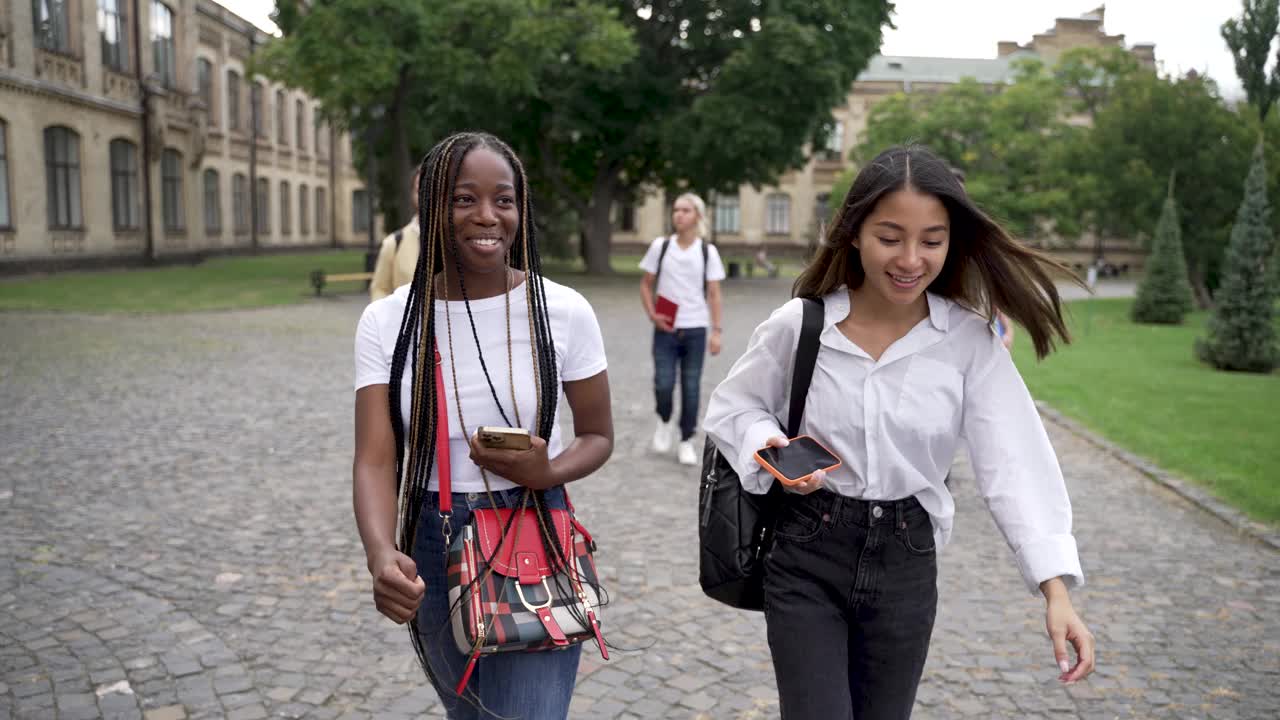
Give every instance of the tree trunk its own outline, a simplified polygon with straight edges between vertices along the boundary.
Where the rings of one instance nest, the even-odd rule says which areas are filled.
[[[391,135],[391,162],[387,165],[394,174],[392,186],[395,190],[396,218],[390,218],[389,228],[399,228],[413,218],[412,184],[412,175],[414,170],[409,146],[408,127],[405,116],[410,111],[405,102],[409,90],[410,70],[406,64],[401,68],[389,119]]]
[[[617,172],[604,172],[597,175],[590,201],[580,220],[583,235],[582,252],[587,272],[591,274],[609,274],[613,272],[610,260],[612,227],[610,215],[617,184]]]
[[[1197,307],[1201,310],[1208,310],[1212,305],[1212,297],[1208,290],[1204,279],[1203,272],[1198,264],[1189,264],[1188,269],[1188,274],[1191,286]]]

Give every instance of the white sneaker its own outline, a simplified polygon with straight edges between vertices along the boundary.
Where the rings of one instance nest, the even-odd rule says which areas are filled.
[[[673,432],[674,428],[670,422],[664,422],[659,418],[657,425],[654,432],[651,445],[654,452],[665,454],[671,450],[673,441]]]
[[[686,440],[679,443],[678,452],[678,463],[685,465],[698,465],[698,457],[691,441]]]

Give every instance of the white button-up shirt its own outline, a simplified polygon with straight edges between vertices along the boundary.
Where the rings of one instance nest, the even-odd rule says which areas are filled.
[[[927,294],[929,315],[874,360],[835,326],[849,314],[850,302],[846,288],[825,297],[825,314],[816,365],[800,430],[832,450],[844,464],[827,475],[826,488],[841,495],[868,500],[897,500],[914,496],[931,517],[937,547],[944,547],[951,535],[955,505],[944,481],[960,441],[967,441],[978,488],[1016,558],[1021,573],[1033,595],[1042,581],[1061,576],[1069,587],[1084,583],[1072,527],[1072,512],[1060,467],[1034,403],[1010,356],[982,316],[938,295]],[[803,312],[800,299],[784,304],[756,329],[746,350],[711,396],[703,426],[750,492],[766,493],[774,479],[756,463],[754,454],[770,437],[785,434],[792,373]]]

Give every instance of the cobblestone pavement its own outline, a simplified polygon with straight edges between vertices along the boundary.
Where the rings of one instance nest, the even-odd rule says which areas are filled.
[[[287,308],[150,317],[0,313],[0,720],[12,718],[401,717],[438,715],[438,706],[416,669],[405,632],[376,614],[350,509],[352,331],[363,302],[349,295]],[[941,606],[916,718],[1274,718],[1280,700],[1280,569],[1279,558],[1059,428],[1051,428],[1075,503],[1076,528],[1089,583],[1074,599],[1100,640],[1099,671],[1087,684],[1061,688],[1044,633],[1042,603],[1029,597],[962,464],[955,471],[960,509],[956,540],[941,556]],[[574,718],[776,718],[777,700],[760,616],[726,609],[701,596],[696,584],[696,473],[645,453],[651,426],[648,335],[632,285],[594,281],[581,286],[597,307],[610,355],[618,444],[607,469],[575,488],[575,498],[602,549],[598,557],[614,599],[605,616],[610,640],[626,648],[606,664],[584,652]],[[756,279],[729,285],[726,352],[706,366],[708,389],[724,374],[756,323],[787,296],[785,284]]]

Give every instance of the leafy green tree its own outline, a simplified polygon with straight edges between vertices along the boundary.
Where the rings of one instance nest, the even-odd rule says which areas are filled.
[[[1133,75],[1144,71],[1136,58],[1123,48],[1105,48],[1079,47],[1068,50],[1061,55],[1052,70],[1054,77],[1067,96],[1067,101],[1072,110],[1092,120],[1114,95],[1117,84]]]
[[[343,126],[359,131],[369,120],[368,108],[385,107],[389,132],[382,152],[395,159],[394,182],[405,183],[411,153],[448,131],[466,126],[491,130],[508,140],[525,158],[532,180],[554,191],[549,204],[577,216],[588,270],[609,273],[610,215],[615,200],[636,197],[651,189],[691,187],[704,193],[773,182],[783,171],[803,164],[805,145],[820,138],[854,79],[878,48],[891,5],[887,0],[808,0],[801,2],[746,0],[338,0],[324,3],[279,0],[277,17],[285,38],[270,48],[266,64],[278,78],[315,94]]]
[[[1264,123],[1270,109],[1280,95],[1280,50],[1277,51],[1277,62],[1268,74],[1265,66],[1280,23],[1280,0],[1242,0],[1242,15],[1238,18],[1230,18],[1221,27],[1221,34],[1233,55],[1236,72],[1243,85],[1250,103],[1258,112],[1260,120]]]
[[[547,90],[520,108],[537,140],[537,156],[560,195],[569,199],[580,220],[587,268],[593,272],[610,272],[611,207],[617,199],[635,197],[650,189],[690,187],[704,194],[732,190],[743,183],[770,184],[783,172],[804,162],[806,144],[818,141],[831,120],[830,110],[845,99],[853,81],[878,48],[891,5],[887,0],[808,0],[801,2],[746,0],[614,0],[639,49],[634,59],[609,72],[590,72],[576,66],[558,74]]]
[[[1155,233],[1152,249],[1147,261],[1145,275],[1138,288],[1136,298],[1131,310],[1132,319],[1136,322],[1150,324],[1181,324],[1185,316],[1192,308],[1192,297],[1181,242],[1181,230],[1173,194],[1174,183],[1172,178]]]
[[[1057,176],[1058,165],[1048,161],[1048,153],[1076,130],[1065,122],[1066,98],[1060,85],[1039,61],[1024,61],[1017,69],[1012,83],[995,93],[970,77],[936,94],[899,94],[881,101],[871,110],[865,135],[856,152],[857,161],[866,162],[890,145],[914,142],[925,145],[965,173],[967,192],[986,210],[1001,219],[1023,238],[1042,238],[1052,230],[1069,235],[1078,231],[1070,193]]]
[[[1218,369],[1266,373],[1275,368],[1280,359],[1273,319],[1276,295],[1267,267],[1272,251],[1273,237],[1269,222],[1270,209],[1267,197],[1265,160],[1261,142],[1254,151],[1252,164],[1245,185],[1244,199],[1239,208],[1226,256],[1222,285],[1215,298],[1215,306],[1208,322],[1208,337],[1197,342],[1197,355]]]
[[[366,130],[375,129],[382,187],[394,188],[383,204],[390,222],[399,222],[408,214],[411,170],[423,152],[447,133],[462,129],[481,129],[495,133],[519,147],[525,136],[523,119],[511,110],[546,91],[557,72],[571,67],[583,73],[604,72],[628,62],[635,54],[630,30],[619,21],[617,9],[596,0],[334,0],[322,3],[277,0],[275,19],[284,37],[268,45],[256,62],[263,71],[320,99],[330,121],[353,132],[356,151],[363,168]]]
[[[1209,306],[1240,192],[1254,132],[1250,118],[1243,118],[1224,104],[1211,80],[1193,75],[1169,80],[1143,71],[1118,80],[1106,104],[1099,109],[1091,126],[1060,149],[1054,161],[1063,177],[1071,178],[1069,186],[1084,226],[1105,237],[1150,237],[1148,230],[1159,213],[1163,199],[1153,188],[1163,185],[1162,180],[1175,174],[1180,180],[1174,192],[1181,219],[1183,249],[1196,302],[1202,309]]]

